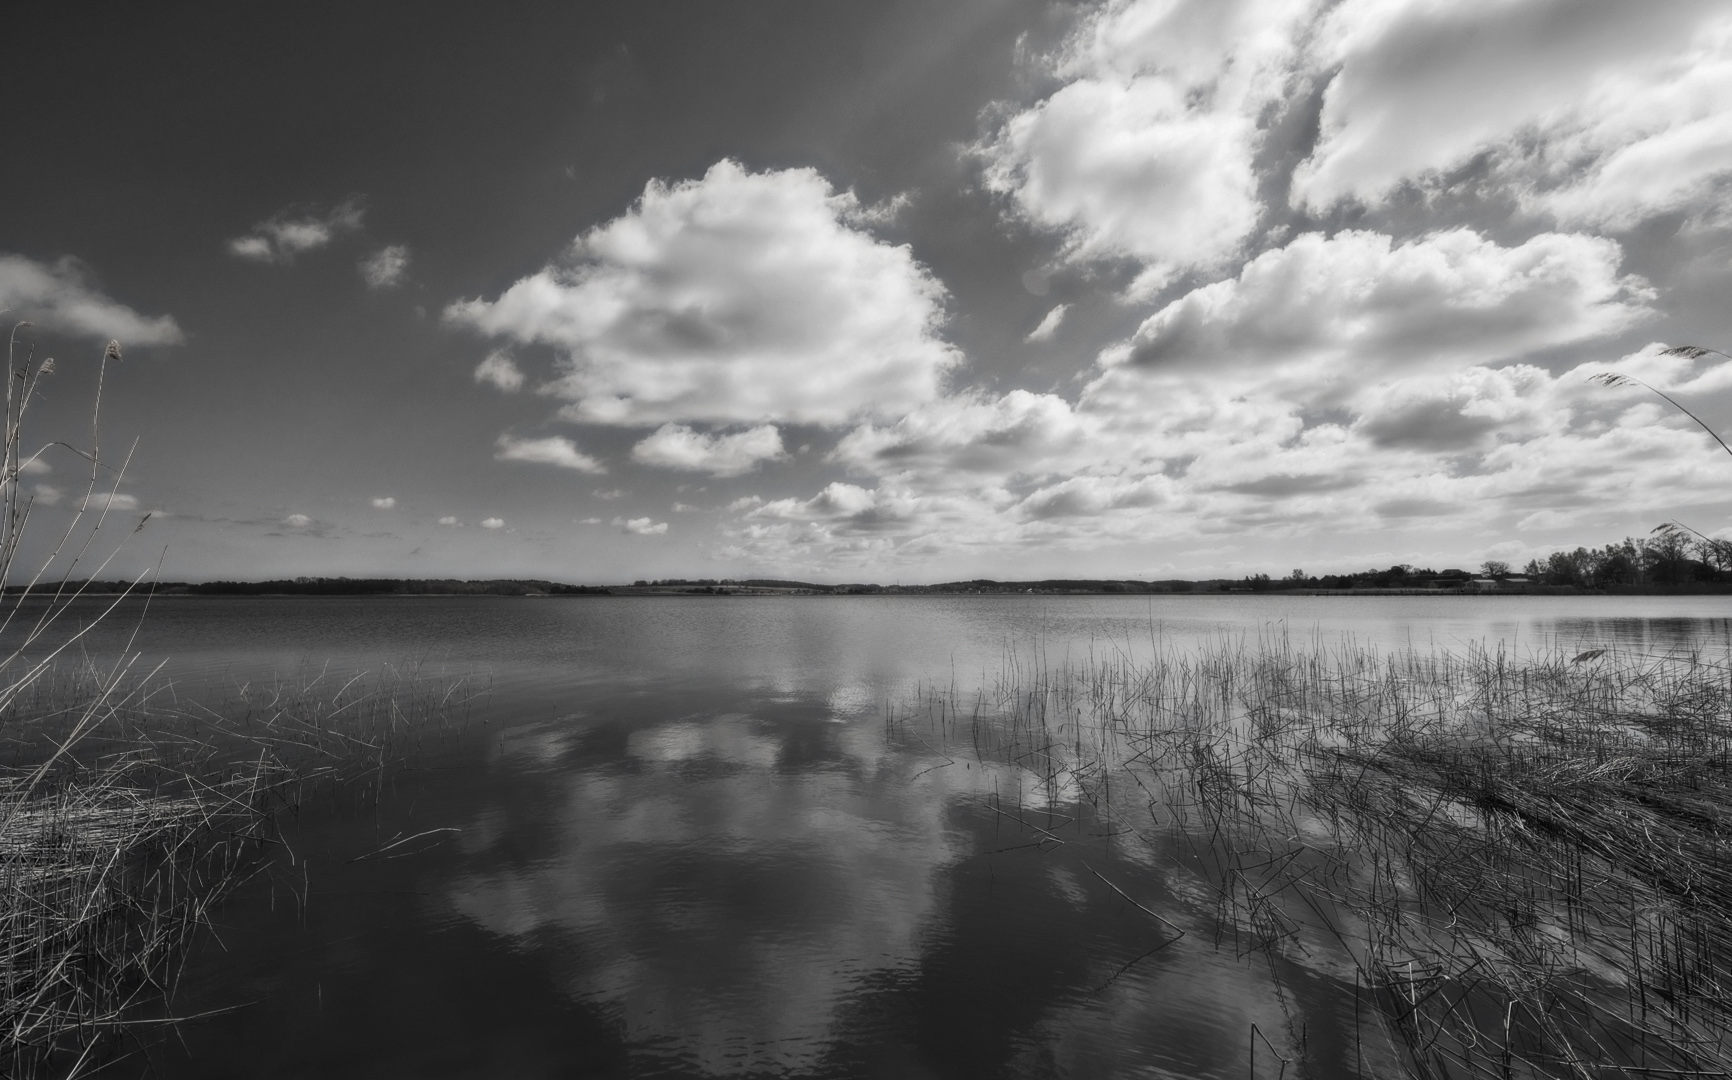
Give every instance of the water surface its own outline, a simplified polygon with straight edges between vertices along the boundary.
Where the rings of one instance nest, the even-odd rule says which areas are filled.
[[[186,697],[212,701],[258,680],[334,679],[382,667],[485,687],[463,726],[434,741],[381,792],[334,790],[284,824],[287,848],[223,906],[176,988],[172,1011],[184,1016],[237,1006],[149,1049],[145,1067],[175,1076],[862,1076],[1249,1076],[1253,1025],[1281,1047],[1302,1038],[1315,1076],[1367,1072],[1343,971],[1240,954],[1172,850],[1099,817],[1078,787],[970,748],[966,725],[946,710],[1007,672],[1237,638],[1425,650],[1728,652],[1732,608],[1723,597],[1192,597],[397,598],[159,598],[142,624],[136,645]],[[92,656],[119,648],[133,624],[113,618],[89,637]],[[438,828],[444,842],[364,859],[394,839]],[[1276,1076],[1280,1063],[1265,1053],[1254,1072]]]

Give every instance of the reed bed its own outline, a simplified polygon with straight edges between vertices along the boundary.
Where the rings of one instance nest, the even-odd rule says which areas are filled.
[[[0,719],[0,1062],[0,1075],[17,1076],[75,1075],[114,1055],[124,1035],[164,1023],[178,958],[193,938],[208,929],[208,913],[232,888],[263,868],[282,814],[296,812],[310,793],[349,787],[371,792],[465,711],[473,692],[468,680],[426,676],[412,669],[242,686],[212,706],[179,700],[173,686],[146,677],[117,685],[111,673],[87,666],[46,670]]]
[[[472,689],[466,679],[422,678],[418,671],[390,669],[337,682],[323,674],[293,683],[244,686],[215,706],[180,701],[173,686],[140,669],[130,640],[117,661],[99,667],[86,657],[83,644],[94,625],[135,616],[135,639],[148,611],[150,570],[136,576],[133,589],[83,605],[85,582],[103,575],[152,515],[127,520],[120,494],[132,456],[104,453],[100,421],[104,383],[123,355],[119,342],[109,341],[95,366],[57,373],[54,359],[38,356],[17,321],[6,339],[7,378],[0,418],[0,585],[0,752],[0,1075],[76,1075],[114,1047],[112,1036],[139,1024],[139,1007],[171,992],[175,957],[204,926],[208,909],[254,867],[280,813],[295,810],[309,790],[356,781],[376,799],[381,781],[442,721],[464,708]],[[26,419],[44,378],[93,378],[89,442],[48,441],[33,451],[25,442]],[[73,463],[83,491],[57,511],[24,479],[52,459]]]
[[[1007,657],[1003,675],[969,699],[952,690],[923,697],[950,742],[970,742],[976,755],[1033,770],[1053,792],[1080,792],[1120,835],[1146,843],[1212,897],[1216,945],[1268,963],[1277,994],[1293,965],[1322,973],[1381,1023],[1357,1035],[1353,1072],[1434,1077],[1732,1076],[1732,660],[1698,655],[1651,656],[1603,649],[1518,658],[1499,652],[1415,653],[1269,638],[1218,640],[1191,651],[1154,643],[1152,657],[1119,652],[1055,664]],[[1296,1070],[1306,1072],[1304,1009],[1293,1007],[1287,1049]]]

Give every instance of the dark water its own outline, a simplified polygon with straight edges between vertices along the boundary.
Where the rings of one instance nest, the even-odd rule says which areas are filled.
[[[1732,607],[1724,598],[1198,598],[161,599],[144,622],[138,645],[191,698],[278,676],[296,682],[388,666],[436,680],[470,675],[486,687],[462,733],[432,745],[376,799],[335,791],[285,824],[287,847],[215,914],[215,932],[186,964],[171,1010],[184,1016],[232,1007],[140,1052],[139,1072],[173,1076],[747,1077],[1276,1076],[1282,1067],[1256,1033],[1289,1051],[1301,1039],[1314,1076],[1356,1075],[1362,1055],[1343,970],[1240,955],[1163,849],[1092,816],[1090,803],[1011,761],[960,752],[954,732],[889,721],[935,686],[967,693],[1006,671],[1242,636],[1403,648],[1729,650]],[[393,858],[358,859],[397,837],[438,829],[444,842]],[[112,620],[91,637],[92,655],[114,649],[131,626]]]

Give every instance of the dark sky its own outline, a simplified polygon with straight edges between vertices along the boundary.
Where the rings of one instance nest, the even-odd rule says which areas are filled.
[[[1680,515],[1707,532],[1725,523],[1725,471],[1704,435],[1651,399],[1585,386],[1585,373],[1618,365],[1724,418],[1732,371],[1655,356],[1657,343],[1730,342],[1728,177],[1732,177],[1732,38],[1717,4],[1662,3],[1634,23],[1623,4],[1472,0],[1442,15],[1418,3],[951,3],[663,3],[40,7],[11,16],[3,66],[12,162],[0,179],[0,302],[34,324],[21,338],[56,360],[24,442],[86,441],[95,361],[111,335],[126,349],[102,401],[105,454],[139,441],[113,509],[153,520],[120,561],[164,562],[165,577],[530,574],[577,581],[672,575],[903,579],[1079,573],[1167,576],[1414,562],[1455,566],[1614,539]],[[44,522],[78,507],[85,487],[72,457],[27,478]]]

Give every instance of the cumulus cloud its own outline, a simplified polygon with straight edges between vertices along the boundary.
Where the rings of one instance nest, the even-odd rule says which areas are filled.
[[[1150,293],[1185,271],[1222,265],[1240,250],[1263,214],[1253,160],[1262,141],[1262,126],[1279,108],[1298,62],[1297,32],[1315,5],[1301,0],[1213,0],[1186,3],[1113,0],[1085,21],[1050,66],[1063,85],[1044,100],[1005,119],[980,146],[988,187],[1007,196],[1020,214],[1035,224],[1064,232],[1071,259],[1134,258],[1144,266],[1132,293]]]
[[[1549,232],[1509,246],[1460,228],[1401,242],[1377,233],[1306,234],[1249,262],[1235,277],[1193,290],[1152,314],[1131,338],[1102,352],[1092,376],[1073,400],[1056,393],[964,391],[926,403],[889,422],[858,422],[827,458],[852,474],[807,497],[738,497],[728,507],[725,554],[774,566],[920,566],[941,555],[1072,550],[1229,536],[1232,543],[1444,519],[1459,528],[1569,520],[1593,507],[1597,492],[1642,487],[1642,498],[1661,508],[1677,484],[1664,463],[1694,454],[1692,477],[1713,464],[1687,426],[1642,403],[1621,403],[1589,386],[1583,370],[1557,375],[1522,361],[1533,353],[1622,332],[1650,315],[1652,289],[1620,271],[1621,248],[1609,239]],[[1658,346],[1623,361],[1630,373],[1663,387],[1732,390],[1732,369],[1658,355]]]
[[[371,504],[374,508],[383,509],[393,509],[397,503],[395,497],[386,496],[384,497],[375,497],[371,499]]]
[[[668,532],[669,526],[666,522],[655,522],[648,516],[629,519],[619,517],[613,518],[613,525],[635,535],[649,536],[664,535]]]
[[[1129,508],[1152,508],[1171,501],[1172,480],[1161,475],[1134,477],[1112,476],[1092,476],[1072,477],[1033,491],[1018,503],[1016,509],[1019,514],[1035,519],[1074,517],[1096,518],[1108,511]]]
[[[503,528],[505,524],[504,519],[497,517],[489,517],[484,519],[479,523],[483,529],[496,530]]]
[[[0,254],[0,307],[45,330],[96,340],[115,339],[126,345],[180,344],[185,338],[172,316],[144,316],[104,294],[82,263],[67,256],[49,265],[18,255]]]
[[[284,525],[293,528],[305,528],[309,526],[313,523],[313,519],[307,515],[299,513],[294,513],[284,517],[281,522]]]
[[[408,248],[403,245],[388,245],[362,260],[358,265],[359,271],[369,287],[377,289],[391,287],[401,284],[406,278],[410,257]]]
[[[604,465],[596,459],[580,451],[569,438],[558,436],[535,439],[521,439],[502,434],[497,441],[496,460],[510,460],[549,464],[590,474],[603,474],[607,471]]]
[[[959,361],[958,353],[938,337],[945,291],[905,248],[882,243],[848,222],[860,209],[852,193],[838,193],[813,169],[753,173],[725,159],[696,181],[651,182],[631,211],[580,236],[561,261],[515,283],[495,300],[466,300],[447,307],[446,320],[495,337],[552,345],[563,353],[559,377],[543,390],[569,401],[563,413],[575,421],[630,426],[698,422],[729,424],[792,422],[839,426],[857,415],[890,417],[938,396],[945,373]]]
[[[1389,376],[1378,393],[1346,401],[1326,419],[1310,416],[1284,395],[1241,383],[1239,396],[1222,396],[1205,372],[1160,378],[1141,368],[1115,368],[1110,392],[1096,385],[1075,406],[1049,395],[978,397],[890,427],[861,426],[836,451],[858,481],[829,483],[811,497],[741,497],[727,506],[727,554],[775,565],[918,567],[945,553],[968,560],[985,552],[1086,551],[1116,544],[1269,542],[1317,533],[1339,536],[1436,522],[1457,530],[1561,528],[1607,514],[1606,492],[1618,492],[1616,513],[1675,514],[1681,492],[1714,492],[1718,450],[1699,429],[1643,391],[1606,390],[1587,379],[1609,365],[1666,388],[1732,386],[1732,365],[1663,357],[1658,344],[1610,365],[1596,362],[1557,375],[1529,364],[1469,365],[1451,372]]]
[[[760,464],[786,456],[779,431],[775,426],[766,424],[736,433],[724,435],[700,433],[685,425],[669,423],[663,425],[633,448],[632,458],[640,463],[675,470],[704,472],[721,477],[737,476],[753,470]]]
[[[458,528],[463,527],[463,523],[458,517],[448,515],[440,517],[437,521],[437,524],[444,527]]]
[[[1279,378],[1287,392],[1320,398],[1348,383],[1363,384],[1395,371],[1407,373],[1515,358],[1532,351],[1618,332],[1646,316],[1654,293],[1639,279],[1618,273],[1622,250],[1613,240],[1574,234],[1542,234],[1514,247],[1504,247],[1468,229],[1458,229],[1399,244],[1383,234],[1351,230],[1329,238],[1310,232],[1247,263],[1237,277],[1195,290],[1149,317],[1129,341],[1102,354],[1104,366],[1135,365],[1155,372],[1254,370],[1261,379]]]
[[[326,213],[308,213],[291,216],[286,212],[260,223],[250,232],[227,242],[230,252],[238,257],[266,263],[289,263],[298,255],[327,245],[339,235],[359,229],[365,213],[359,200],[351,199],[336,206]]]
[[[488,355],[475,369],[474,377],[477,382],[488,383],[505,392],[515,392],[524,385],[525,376],[510,354],[502,350],[496,350]]]
[[[1481,160],[1526,203],[1567,223],[1625,227],[1659,212],[1711,206],[1718,185],[1732,174],[1732,14],[1713,0],[1682,0],[1642,5],[1545,0],[1466,0],[1448,5],[1402,0],[1345,0],[1319,25],[1311,63],[1328,77],[1317,147],[1293,178],[1295,202],[1317,208],[1347,197],[1375,205],[1406,182],[1431,187],[1449,182],[1450,173]]]
[[[916,410],[891,425],[861,425],[843,437],[832,456],[858,473],[918,477],[921,489],[976,488],[982,475],[1023,476],[1080,469],[1098,456],[1100,449],[1091,430],[1070,403],[1056,395],[1017,390],[995,397],[979,393],[955,396]]]

